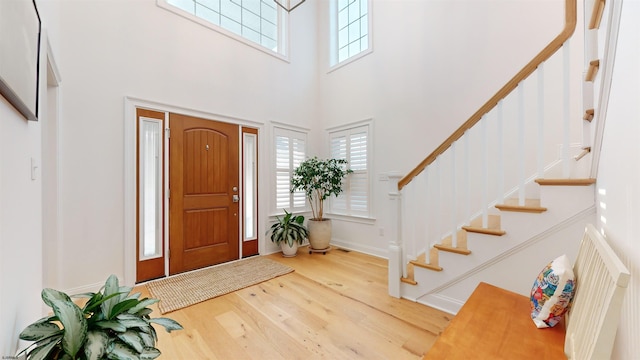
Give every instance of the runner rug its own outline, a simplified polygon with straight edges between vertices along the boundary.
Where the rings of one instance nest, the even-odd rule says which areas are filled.
[[[152,297],[160,300],[158,307],[162,314],[177,310],[225,294],[266,281],[293,271],[291,267],[263,257],[258,256],[230,263],[207,268],[152,281],[146,284]]]

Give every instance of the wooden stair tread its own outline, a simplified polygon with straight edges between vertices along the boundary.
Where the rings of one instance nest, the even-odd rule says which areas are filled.
[[[585,81],[589,82],[594,81],[600,65],[600,61],[601,60],[598,59],[590,61],[586,76],[585,77]]]
[[[547,208],[540,206],[540,199],[525,199],[525,205],[519,205],[519,200],[515,198],[505,199],[504,204],[499,204],[495,206],[497,208],[502,211],[522,212],[533,213],[541,213],[547,211]]]
[[[450,252],[463,255],[468,255],[472,253],[469,249],[456,247],[449,246],[440,244],[437,244],[433,246],[438,249],[438,250]]]
[[[406,283],[412,285],[416,285],[418,284],[415,280],[408,278],[401,277],[401,282]]]
[[[594,5],[589,23],[588,30],[597,29],[600,27],[601,20],[604,12],[606,0],[595,0]]]
[[[465,226],[461,227],[468,232],[480,233],[483,234],[499,236],[506,234],[507,232],[501,229],[500,220],[500,215],[488,215],[488,225],[486,228],[482,226],[482,217],[479,217],[471,221],[470,226]]]
[[[588,109],[584,111],[586,112],[585,113],[582,119],[590,122],[592,121],[594,117],[595,111],[594,109]]]
[[[585,147],[582,152],[578,155],[573,158],[577,161],[578,161],[584,157],[591,152],[591,147]]]
[[[597,180],[594,178],[577,178],[555,179],[544,179],[540,178],[542,179],[537,179],[534,181],[540,185],[549,186],[588,186],[594,184]]]
[[[436,271],[441,271],[444,269],[443,268],[437,265],[428,264],[423,262],[417,261],[410,261],[410,265],[411,264],[415,266],[431,270]]]
[[[464,226],[462,228],[469,232],[479,233],[489,235],[501,236],[506,234],[506,231],[498,229],[489,229],[480,227]]]

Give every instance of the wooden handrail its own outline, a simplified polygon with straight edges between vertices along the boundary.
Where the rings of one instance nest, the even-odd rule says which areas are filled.
[[[577,19],[576,0],[566,0],[565,7],[565,26],[561,33],[555,38],[510,80],[492,97],[463,124],[429,155],[415,168],[398,182],[398,190],[400,190],[409,183],[429,165],[435,161],[437,157],[445,152],[452,144],[463,136],[465,132],[474,126],[482,117],[482,116],[490,111],[503,99],[517,87],[519,83],[525,79],[535,71],[537,67],[552,56],[573,34],[576,27]]]

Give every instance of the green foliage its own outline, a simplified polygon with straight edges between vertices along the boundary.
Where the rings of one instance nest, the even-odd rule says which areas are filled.
[[[345,176],[353,172],[351,169],[347,169],[348,162],[343,159],[331,159],[321,160],[315,157],[303,161],[294,171],[291,181],[291,191],[303,190],[306,196],[309,200],[312,210],[314,220],[323,221],[323,202],[332,195],[337,196],[342,193],[342,181]]]
[[[296,242],[301,245],[308,234],[307,228],[303,225],[304,220],[304,216],[300,215],[293,216],[295,215],[284,210],[286,215],[282,219],[276,216],[278,221],[271,226],[267,233],[267,234],[271,233],[271,241],[278,244],[284,241],[291,247]]]
[[[20,334],[20,339],[34,342],[17,355],[25,354],[29,360],[51,359],[154,359],[160,356],[160,351],[154,347],[157,340],[156,331],[151,324],[155,323],[164,327],[167,332],[183,329],[180,324],[170,318],[150,318],[151,309],[147,307],[159,301],[155,299],[139,299],[140,293],[131,294],[132,288],[119,286],[117,276],[111,275],[107,280],[104,287],[98,292],[75,295],[73,297],[89,299],[82,308],[75,304],[67,294],[49,288],[42,290],[42,299],[53,311],[53,316],[43,318],[26,327]]]

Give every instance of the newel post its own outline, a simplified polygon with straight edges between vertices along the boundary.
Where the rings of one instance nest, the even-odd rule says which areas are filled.
[[[388,174],[389,182],[389,199],[390,219],[390,227],[389,231],[390,237],[388,263],[388,273],[389,295],[394,297],[399,298],[401,294],[401,278],[403,273],[402,268],[402,260],[403,256],[401,232],[401,193],[398,189],[398,183],[402,177],[400,174],[394,173]]]

